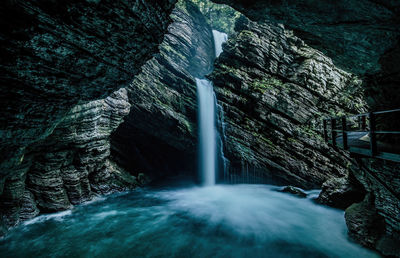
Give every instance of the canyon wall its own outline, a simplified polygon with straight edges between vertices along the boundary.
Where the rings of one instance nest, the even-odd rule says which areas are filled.
[[[254,21],[272,23],[281,23],[291,30],[309,45],[321,51],[332,59],[334,64],[346,71],[356,74],[363,80],[364,98],[368,105],[370,111],[378,111],[399,108],[400,98],[400,68],[399,64],[400,56],[400,2],[388,0],[380,1],[367,0],[335,1],[328,2],[311,0],[303,1],[290,1],[280,0],[276,1],[246,0],[213,0],[214,2],[223,3],[230,5]],[[346,219],[352,236],[361,243],[372,248],[376,248],[386,255],[398,255],[400,243],[398,227],[399,223],[399,207],[400,199],[397,191],[400,168],[396,163],[368,159],[354,160],[359,165],[352,165],[349,177],[329,181],[324,184],[320,200],[326,199],[331,206],[345,208],[356,200],[346,197],[351,193],[357,196],[367,193],[367,197],[359,204],[354,204],[353,209],[346,210]],[[390,130],[397,131],[400,127],[400,113],[392,113],[383,119],[377,118],[377,127],[383,130]],[[399,145],[399,137],[383,137],[379,136],[384,141]],[[386,229],[378,231],[379,227]]]
[[[160,55],[147,62],[142,71],[127,88],[132,106],[130,113],[126,120],[113,135],[112,148],[112,154],[119,163],[130,170],[145,173],[155,178],[167,175],[183,173],[194,175],[196,171],[197,131],[197,103],[195,77],[201,77],[210,72],[213,65],[214,55],[214,47],[211,28],[206,22],[204,17],[195,5],[190,2],[181,1],[171,16],[174,21],[160,46]]]
[[[1,70],[2,84],[0,92],[2,116],[0,134],[1,141],[0,158],[1,167],[0,178],[0,231],[42,213],[64,210],[102,194],[134,187],[139,184],[143,177],[136,178],[117,166],[110,158],[110,135],[118,126],[129,112],[128,91],[120,88],[128,85],[139,71],[142,65],[156,53],[171,20],[169,16],[176,1],[106,1],[54,1],[50,0],[2,1],[0,8],[2,29],[1,34]]]
[[[122,88],[103,99],[76,106],[70,110],[54,130],[51,135],[44,140],[30,146],[20,161],[19,166],[15,167],[11,176],[5,179],[0,198],[1,216],[6,227],[15,226],[21,221],[37,216],[40,213],[54,212],[71,208],[75,205],[92,199],[99,194],[103,194],[132,188],[140,184],[136,178],[117,166],[110,158],[110,135],[118,126],[129,112],[130,105],[128,101],[127,91]]]
[[[176,1],[171,0],[159,1],[108,0],[98,1],[76,0],[72,1],[34,0],[29,1],[7,0],[1,3],[0,9],[1,37],[0,41],[1,57],[1,75],[0,102],[2,114],[0,122],[0,131],[1,147],[0,151],[1,179],[13,174],[14,167],[18,165],[28,147],[46,138],[63,119],[67,113],[76,105],[96,99],[104,98],[114,91],[128,84],[139,71],[141,66],[155,54],[170,21],[169,15]]]
[[[214,83],[219,104],[223,107],[226,133],[225,154],[231,162],[230,172],[262,174],[262,177],[272,177],[272,181],[309,188],[320,187],[323,182],[331,177],[340,177],[346,175],[348,163],[346,157],[329,148],[323,141],[320,132],[316,130],[322,118],[329,115],[362,112],[365,104],[362,98],[361,81],[354,75],[337,68],[330,59],[317,50],[310,47],[282,26],[252,22],[243,17],[239,19],[236,25],[237,34],[224,47],[224,51],[217,60],[214,71],[210,77]]]

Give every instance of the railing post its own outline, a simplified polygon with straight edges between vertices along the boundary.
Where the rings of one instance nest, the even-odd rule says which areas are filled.
[[[366,117],[367,116],[363,115],[361,117],[361,130],[366,130]]]
[[[331,130],[332,140],[332,144],[335,149],[336,146],[336,130],[335,132],[336,120],[332,118],[331,119],[331,126],[332,132]]]
[[[326,143],[328,142],[328,138],[327,125],[327,121],[325,118],[323,121],[323,133],[324,139]]]
[[[369,132],[370,140],[370,144],[371,156],[375,156],[377,153],[377,147],[375,131],[376,130],[375,117],[373,112],[370,112],[368,116],[369,116],[370,128]]]
[[[343,147],[346,151],[348,148],[348,141],[347,134],[346,130],[347,130],[346,118],[344,115],[341,119],[342,129],[343,146]]]

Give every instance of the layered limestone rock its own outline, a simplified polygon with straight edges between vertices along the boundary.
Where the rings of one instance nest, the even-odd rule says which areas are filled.
[[[288,28],[294,31],[297,36],[306,41],[307,44],[321,51],[333,59],[335,64],[342,68],[357,74],[375,73],[381,70],[381,58],[393,49],[398,43],[400,32],[399,23],[400,5],[399,1],[385,0],[381,1],[361,0],[317,1],[313,0],[291,1],[277,0],[212,0],[218,3],[224,3],[230,5],[254,21],[278,23],[282,23]]]
[[[120,168],[110,160],[110,135],[118,126],[129,112],[130,107],[126,90],[122,88],[103,100],[98,100],[75,106],[64,118],[50,136],[29,149],[21,160],[19,165],[12,175],[5,180],[0,199],[2,217],[6,226],[14,226],[21,220],[32,218],[42,212],[53,212],[67,209],[75,205],[91,199],[97,194],[101,194],[128,189],[137,186],[136,178]]]
[[[0,107],[2,115],[0,119],[0,162],[1,166],[0,173],[1,180],[10,175],[14,176],[14,171],[29,146],[35,144],[49,136],[71,108],[77,104],[103,98],[121,87],[128,85],[144,63],[156,52],[170,21],[169,15],[174,6],[175,0],[154,1],[112,0],[93,1],[79,0],[70,1],[36,0],[25,1],[15,0],[5,0],[0,3],[0,21],[2,28],[0,35],[1,62],[0,69],[1,78],[0,99]]]
[[[129,84],[145,62],[156,53],[171,20],[169,16],[176,1],[172,0],[154,1],[113,0],[91,1],[79,0],[71,1],[33,0],[29,1],[7,0],[0,3],[0,17],[2,28],[0,35],[1,63],[0,67],[2,82],[0,93],[1,112],[0,127],[0,195],[1,219],[7,227],[15,225],[20,221],[35,216],[40,212],[50,212],[62,210],[92,198],[94,194],[126,189],[135,185],[137,180],[110,160],[110,135],[118,126],[129,112],[130,106],[126,89],[114,91]]]
[[[365,198],[366,193],[362,185],[355,179],[351,173],[347,177],[334,178],[330,179],[325,182],[322,186],[322,190],[320,194],[317,199],[317,202],[333,207],[341,209],[345,209],[354,203],[360,202]]]
[[[321,133],[315,130],[322,117],[334,114],[357,113],[361,111],[364,105],[360,83],[357,77],[334,66],[331,60],[320,52],[307,46],[304,42],[282,27],[268,24],[258,24],[241,17],[236,24],[237,35],[229,40],[215,65],[215,69],[210,77],[214,83],[218,101],[224,109],[226,138],[225,145],[225,154],[231,162],[230,172],[235,173],[262,173],[264,177],[273,176],[272,182],[291,184],[305,188],[320,187],[324,181],[333,176],[338,177],[346,175],[348,162],[345,157],[329,148],[322,140]]]
[[[196,6],[190,2],[182,1],[173,12],[172,17],[174,21],[170,26],[163,42],[160,46],[160,54],[145,65],[141,72],[127,89],[129,93],[129,100],[132,105],[130,113],[126,120],[113,135],[112,147],[113,155],[120,164],[136,173],[143,172],[151,176],[156,177],[172,173],[176,174],[186,172],[193,174],[196,170],[197,131],[196,126],[197,113],[196,86],[194,77],[202,77],[211,70],[214,57],[213,39],[211,29]]]
[[[400,164],[387,161],[367,159],[357,159],[358,164],[352,167],[352,174],[365,189],[368,193],[368,197],[363,202],[355,204],[346,209],[346,222],[350,230],[351,236],[364,245],[378,250],[385,255],[398,257],[400,253]],[[378,228],[375,224],[377,217],[381,220]]]
[[[362,77],[365,91],[365,99],[368,103],[371,111],[378,111],[399,108],[400,98],[400,39],[400,2],[388,0],[378,1],[363,0],[339,1],[319,1],[309,0],[305,1],[239,0],[213,0],[216,2],[229,4],[252,19],[258,21],[265,21],[282,23],[293,31],[310,45],[322,51],[332,58],[339,67],[356,74]],[[354,175],[362,184],[370,195],[375,197],[377,201],[359,207],[371,207],[383,216],[388,225],[399,224],[398,220],[399,216],[398,209],[399,199],[390,189],[399,189],[398,184],[399,167],[389,162],[365,160],[366,166],[354,168]],[[346,194],[355,186],[351,183],[345,180],[341,183],[331,181],[327,183],[320,199],[324,202],[336,206],[345,199]],[[382,130],[400,131],[400,113],[394,113],[377,118],[377,129]],[[400,246],[398,230],[390,230],[385,233],[390,240],[385,243],[393,242],[391,246]],[[398,250],[390,251],[389,244],[385,245],[373,243],[367,245],[376,247],[386,255],[400,254]],[[400,141],[398,137],[378,135],[382,141],[398,145]],[[368,230],[361,233],[368,239]],[[361,237],[354,237],[364,244]],[[349,201],[338,205],[347,206]],[[360,217],[362,221],[363,212],[359,212]],[[366,210],[364,219],[368,221]],[[384,180],[371,179],[380,177]],[[336,190],[333,184],[338,184]],[[382,187],[382,181],[386,186]],[[349,227],[352,222],[348,221]],[[353,230],[352,235],[356,234]]]

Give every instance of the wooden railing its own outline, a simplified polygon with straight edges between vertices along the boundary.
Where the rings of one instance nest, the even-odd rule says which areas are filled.
[[[323,135],[325,142],[329,143],[334,148],[340,148],[349,151],[351,155],[377,158],[391,161],[400,162],[400,128],[393,128],[396,130],[377,130],[377,118],[380,118],[379,125],[387,125],[394,124],[398,127],[400,123],[400,109],[394,109],[385,111],[373,112],[344,117],[334,117],[323,119]],[[393,121],[386,121],[384,116],[388,116]],[[376,139],[378,134],[380,139]]]

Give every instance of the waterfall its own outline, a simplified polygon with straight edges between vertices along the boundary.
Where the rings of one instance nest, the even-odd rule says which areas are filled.
[[[202,185],[214,185],[218,174],[218,163],[219,161],[223,162],[223,168],[225,173],[226,161],[223,152],[222,137],[219,135],[216,121],[221,115],[217,115],[222,113],[222,107],[218,106],[212,84],[209,80],[196,78],[196,82],[198,101],[199,135],[199,172]],[[213,31],[214,44],[215,52],[215,56],[218,57],[222,52],[222,45],[227,39],[227,34],[214,30]],[[220,122],[223,123],[222,119]],[[217,151],[217,146],[219,147]]]
[[[216,136],[217,138],[216,127],[215,98],[212,83],[205,79],[196,79],[197,91],[198,97],[199,119],[199,164],[201,180],[204,185],[215,185],[217,165],[216,147]]]
[[[212,30],[214,41],[215,52],[215,56],[217,57],[223,52],[222,48],[222,44],[227,41],[228,37],[226,33],[220,32],[216,30]]]

